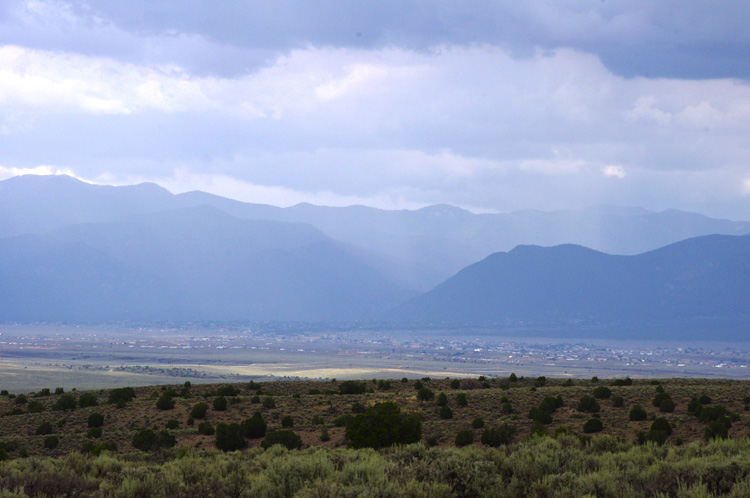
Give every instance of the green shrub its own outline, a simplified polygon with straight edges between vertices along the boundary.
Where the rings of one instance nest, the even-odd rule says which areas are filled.
[[[172,419],[168,420],[165,426],[168,429],[173,430],[179,428],[179,421],[175,419]]]
[[[595,413],[600,411],[600,406],[598,401],[592,396],[584,395],[580,400],[577,406],[577,411],[591,413]]]
[[[438,412],[441,419],[449,419],[453,418],[453,414],[452,409],[448,406],[441,406]]]
[[[629,419],[632,421],[642,421],[647,419],[647,413],[645,409],[640,405],[634,405],[631,409],[629,413]]]
[[[142,429],[135,433],[132,439],[132,443],[133,447],[142,451],[149,451],[153,445],[155,440],[155,434],[152,430],[148,429]]]
[[[450,387],[453,389],[459,389],[460,387],[460,380],[458,379],[452,379],[450,383]]]
[[[430,401],[434,399],[435,397],[434,392],[430,389],[426,387],[423,387],[418,390],[417,397],[417,399],[421,401]]]
[[[612,386],[630,386],[634,383],[630,377],[626,377],[625,379],[614,379],[612,383]]]
[[[174,400],[172,398],[169,394],[165,394],[158,398],[156,405],[157,410],[170,410],[174,408],[175,404]]]
[[[43,442],[43,447],[47,449],[54,449],[58,446],[59,442],[59,438],[56,436],[53,435],[45,437],[45,438]]]
[[[92,393],[87,392],[80,395],[78,400],[78,404],[80,408],[93,407],[98,406],[98,398]]]
[[[234,423],[221,423],[217,425],[216,432],[216,439],[215,443],[217,448],[225,452],[238,450],[244,448],[247,444],[243,436],[243,431],[240,424]]]
[[[232,385],[222,385],[217,391],[217,396],[232,397],[237,396],[241,393]]]
[[[461,407],[465,407],[469,404],[468,403],[467,397],[465,393],[458,393],[456,396],[456,402],[457,406]]]
[[[466,446],[474,442],[474,433],[470,430],[462,430],[457,433],[455,440],[455,446],[460,447]]]
[[[479,417],[476,417],[472,422],[472,428],[477,429],[483,428],[485,424],[483,419]]]
[[[88,429],[87,436],[89,438],[98,438],[102,436],[103,431],[102,427],[92,427]]]
[[[190,413],[190,416],[195,419],[204,419],[207,413],[209,407],[207,403],[201,402],[193,406]]]
[[[292,416],[288,415],[287,415],[282,418],[281,423],[282,427],[287,428],[292,428],[294,425],[294,421]]]
[[[360,382],[352,380],[348,380],[339,384],[339,390],[340,394],[344,395],[353,394],[364,394],[366,390],[366,386],[364,382]]]
[[[598,399],[609,399],[611,396],[611,391],[608,387],[604,386],[599,386],[595,388],[593,392],[593,396]]]
[[[517,431],[516,426],[506,423],[504,423],[499,426],[484,431],[481,437],[481,441],[484,446],[497,447],[510,444]]]
[[[227,407],[227,399],[223,396],[219,396],[214,399],[212,404],[215,411],[226,411]]]
[[[34,400],[28,402],[27,407],[27,411],[30,413],[40,413],[44,411],[44,405],[38,401]]]
[[[267,426],[260,412],[256,411],[252,417],[245,420],[242,424],[242,429],[244,437],[251,439],[255,439],[263,437],[266,435]]]
[[[200,422],[197,429],[199,434],[204,435],[210,436],[214,434],[215,430],[211,422],[207,421],[202,421],[204,422]]]
[[[443,392],[439,392],[441,393],[437,396],[436,403],[437,406],[446,406],[448,403],[448,399],[447,395]]]
[[[366,411],[366,407],[362,403],[357,401],[352,404],[351,408],[351,412],[355,414],[358,414],[363,413]]]
[[[53,405],[52,409],[56,411],[63,411],[63,412],[76,410],[77,403],[75,397],[69,394],[64,394],[59,397]]]
[[[126,403],[130,401],[136,397],[134,389],[130,387],[126,387],[124,388],[116,388],[109,391],[108,400],[109,404],[117,404],[118,402],[122,402]]]
[[[54,432],[52,424],[49,422],[42,422],[37,428],[35,432],[36,435],[46,435],[51,434]]]
[[[302,441],[299,435],[290,430],[280,430],[269,433],[261,443],[262,448],[267,449],[275,445],[281,445],[290,450],[302,448]]]
[[[100,427],[104,424],[104,415],[100,413],[93,413],[88,416],[87,421],[87,425],[89,428]]]
[[[675,408],[675,405],[669,394],[662,392],[656,395],[651,403],[656,407],[662,412],[673,412]]]
[[[264,408],[270,409],[275,408],[276,404],[274,398],[271,396],[266,396],[263,400],[262,404]]]
[[[583,429],[583,433],[591,433],[600,432],[603,428],[603,424],[600,419],[596,418],[591,418],[584,424]]]
[[[331,439],[327,429],[325,428],[322,429],[322,430],[319,438],[321,442],[326,442],[330,440]]]
[[[372,406],[365,413],[353,417],[347,425],[346,436],[350,447],[355,448],[369,447],[374,448],[388,447],[394,444],[406,444],[418,442],[421,438],[422,430],[421,418],[413,414],[402,414],[395,402],[381,402]]]
[[[611,399],[613,408],[614,407],[623,407],[624,405],[624,401],[623,397],[618,395],[614,395]]]

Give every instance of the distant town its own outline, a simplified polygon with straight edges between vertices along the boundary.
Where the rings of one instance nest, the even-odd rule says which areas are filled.
[[[458,335],[450,331],[375,331],[315,324],[271,324],[232,326],[76,326],[41,324],[39,325],[0,325],[0,364],[6,373],[18,369],[19,388],[25,387],[22,373],[38,370],[65,372],[72,382],[101,388],[128,380],[135,384],[168,383],[188,379],[211,381],[218,379],[306,379],[444,376],[506,376],[513,372],[519,375],[546,375],[564,377],[702,377],[749,378],[750,352],[743,343],[638,341],[618,342],[591,339],[569,340],[527,337],[511,337],[485,330],[473,335]],[[96,375],[96,380],[86,381],[86,374]]]

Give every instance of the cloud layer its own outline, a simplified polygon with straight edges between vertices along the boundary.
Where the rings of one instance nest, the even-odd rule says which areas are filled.
[[[470,3],[458,12],[454,3],[436,3],[419,11],[417,2],[347,3],[343,11],[323,2],[312,12],[306,3],[276,2],[235,9],[209,2],[122,2],[11,1],[0,7],[0,141],[0,177],[40,165],[94,181],[121,183],[156,181],[174,190],[204,189],[244,200],[286,205],[302,201],[340,205],[354,202],[392,208],[447,202],[479,210],[578,209],[596,203],[639,205],[657,210],[675,207],[735,218],[748,218],[750,171],[750,86],[738,55],[749,37],[736,27],[747,16],[740,4],[724,3],[709,12],[696,2],[678,13],[671,7],[635,2],[625,8],[600,2],[578,2],[575,7],[546,7],[541,3]],[[653,73],[648,65],[670,53],[681,61],[690,55],[690,62]],[[716,49],[727,65],[703,60]]]

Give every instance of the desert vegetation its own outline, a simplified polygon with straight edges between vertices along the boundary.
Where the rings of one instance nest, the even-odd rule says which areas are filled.
[[[145,496],[178,496],[199,491],[204,496],[661,496],[747,496],[750,485],[750,382],[695,379],[633,380],[530,378],[513,376],[501,378],[264,382],[212,385],[182,385],[78,392],[47,388],[32,393],[0,395],[0,489],[9,496]]]

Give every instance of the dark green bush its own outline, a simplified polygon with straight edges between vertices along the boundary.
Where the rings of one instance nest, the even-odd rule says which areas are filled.
[[[600,419],[596,418],[591,418],[584,424],[583,429],[583,433],[591,433],[600,432],[603,428],[603,424]]]
[[[350,414],[344,414],[334,419],[332,423],[336,427],[343,427],[348,426],[350,422],[354,419],[354,416]]]
[[[481,441],[484,446],[497,447],[510,444],[517,431],[516,426],[506,423],[504,423],[499,426],[484,431],[481,437]]]
[[[263,404],[262,402],[263,407],[268,409],[275,408],[276,404],[274,398],[271,396],[266,396],[263,400]]]
[[[600,406],[598,401],[592,396],[584,395],[580,400],[577,406],[577,411],[591,413],[595,413],[600,411]]]
[[[446,406],[448,403],[448,399],[447,395],[443,392],[440,392],[438,396],[437,395],[436,404],[438,406]]]
[[[630,377],[626,377],[625,379],[614,379],[612,383],[612,386],[630,386],[634,383]]]
[[[236,423],[219,423],[216,428],[216,439],[215,443],[217,448],[225,452],[238,450],[244,448],[247,444],[245,438],[244,440],[242,427]]]
[[[294,421],[292,416],[288,415],[287,415],[282,418],[281,423],[282,427],[287,428],[292,428],[294,425]]]
[[[130,387],[126,387],[124,388],[116,388],[109,391],[108,402],[112,404],[117,404],[118,402],[122,402],[126,403],[130,401],[136,397],[134,389]]]
[[[59,397],[53,405],[52,409],[56,411],[63,411],[63,412],[76,410],[77,403],[75,397],[69,394],[64,394]]]
[[[198,433],[202,435],[206,435],[210,436],[214,434],[215,430],[211,422],[207,421],[204,421],[199,423],[198,428]]]
[[[215,411],[226,411],[228,402],[227,403],[227,399],[223,396],[219,396],[214,399],[212,404]]]
[[[234,386],[230,385],[222,385],[217,391],[217,396],[232,397],[236,396],[240,394],[238,390]]]
[[[168,420],[165,426],[168,429],[173,430],[179,428],[179,421],[175,419],[172,419]]]
[[[413,414],[402,414],[395,402],[383,402],[374,404],[363,414],[353,417],[347,426],[346,435],[350,447],[357,448],[369,447],[374,448],[388,447],[394,444],[407,444],[417,442],[421,439],[422,427],[421,418]]]
[[[49,449],[54,449],[58,446],[59,442],[59,438],[57,436],[51,435],[44,438],[43,444],[44,448]]]
[[[88,429],[87,436],[89,438],[100,438],[103,432],[103,431],[102,427],[93,427]]]
[[[27,411],[30,413],[40,413],[44,411],[44,405],[38,401],[34,400],[28,402],[27,407]]]
[[[299,435],[290,430],[280,430],[269,433],[261,443],[262,448],[267,449],[275,445],[280,445],[285,447],[290,450],[302,448],[302,441]]]
[[[593,396],[598,399],[608,399],[610,398],[612,393],[610,389],[608,387],[604,386],[599,386],[595,388],[593,392]]]
[[[78,404],[80,408],[93,407],[98,406],[98,398],[93,393],[87,392],[82,394],[81,394],[78,400]]]
[[[465,407],[469,404],[468,403],[467,397],[465,393],[458,393],[456,396],[456,402],[457,406],[461,407]]]
[[[35,432],[36,435],[46,435],[51,434],[54,432],[52,424],[49,422],[42,422],[37,428]]]
[[[449,419],[453,418],[453,414],[452,409],[448,406],[441,406],[438,412],[441,419]]]
[[[455,440],[455,446],[460,447],[466,446],[474,442],[474,433],[470,430],[462,430],[457,433]]]
[[[613,408],[614,407],[623,407],[624,405],[624,401],[623,397],[618,395],[614,395],[611,399]]]
[[[157,400],[156,405],[157,410],[170,410],[174,408],[175,404],[174,400],[173,400],[172,396],[168,395],[169,394],[164,394]]]
[[[426,387],[423,387],[418,390],[417,397],[417,399],[421,401],[430,401],[434,399],[435,397],[434,392],[430,389]]]
[[[366,386],[364,382],[360,382],[352,380],[348,380],[339,384],[339,390],[340,394],[344,395],[355,394],[364,394],[366,390]]]
[[[132,439],[132,443],[133,447],[142,451],[149,451],[153,445],[155,440],[156,435],[153,430],[147,429],[142,429],[135,433]]]
[[[253,416],[245,420],[242,424],[242,429],[244,437],[251,439],[255,439],[263,437],[266,435],[267,426],[260,412],[255,412]]]
[[[88,416],[87,420],[87,424],[89,428],[100,427],[104,424],[104,415],[100,413],[93,413]]]
[[[477,429],[483,428],[485,424],[483,419],[479,417],[476,417],[472,422],[472,428]]]
[[[207,403],[201,402],[193,406],[190,413],[190,416],[195,419],[204,419],[207,413],[209,407]]]
[[[458,379],[452,379],[450,383],[450,387],[453,389],[459,389],[460,387],[460,380]]]
[[[634,405],[631,409],[629,413],[629,419],[632,421],[639,421],[646,420],[647,416],[648,416],[646,410],[640,405]]]

